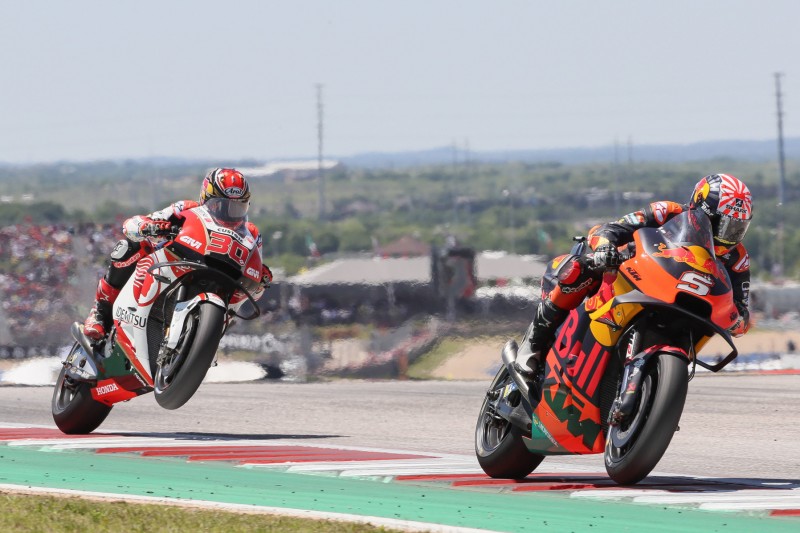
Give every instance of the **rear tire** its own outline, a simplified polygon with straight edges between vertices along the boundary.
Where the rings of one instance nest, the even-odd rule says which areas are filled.
[[[188,351],[185,356],[180,356],[180,360],[175,368],[170,368],[167,376],[164,365],[157,367],[154,381],[155,385],[154,392],[157,403],[162,407],[168,409],[177,409],[186,403],[195,393],[204,379],[209,368],[214,359],[224,329],[225,311],[219,307],[208,302],[198,304],[195,324],[189,326],[195,329],[188,334],[175,350],[179,352]],[[193,318],[189,317],[187,323]]]
[[[639,403],[636,410],[622,425],[609,427],[604,456],[606,469],[610,477],[619,484],[634,484],[645,478],[660,461],[677,429],[686,399],[688,388],[687,362],[672,354],[660,353],[645,368],[646,375],[641,384]],[[626,443],[620,446],[614,445],[614,440]]]
[[[51,409],[54,421],[58,428],[65,434],[87,434],[92,432],[103,422],[113,407],[96,401],[92,398],[90,384],[71,381],[66,375],[67,367],[63,367],[58,377],[51,402]]]
[[[504,401],[503,399],[491,400],[488,395],[484,399],[477,422],[475,434],[475,447],[477,459],[484,472],[492,478],[523,479],[535,469],[541,463],[545,456],[533,453],[528,450],[523,441],[523,431],[506,420],[496,415],[494,407],[498,401]],[[489,391],[501,391],[512,379],[504,365],[498,372],[491,385]]]

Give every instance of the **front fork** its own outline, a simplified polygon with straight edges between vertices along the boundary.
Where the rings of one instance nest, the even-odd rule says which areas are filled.
[[[645,374],[642,370],[651,358],[657,354],[666,352],[684,358],[688,361],[696,361],[691,330],[689,334],[689,351],[674,345],[661,344],[655,345],[642,349],[641,344],[642,333],[633,329],[628,343],[622,378],[618,394],[611,408],[607,419],[609,426],[617,426],[633,414],[639,399],[641,384]]]
[[[625,362],[619,391],[609,413],[608,422],[609,426],[617,426],[632,414],[637,403],[642,379],[644,374],[641,370],[646,362],[648,353],[640,351],[641,335],[638,331],[634,330],[631,335],[627,346]]]

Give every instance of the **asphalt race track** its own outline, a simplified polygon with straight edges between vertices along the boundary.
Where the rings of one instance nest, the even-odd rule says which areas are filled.
[[[620,492],[605,479],[601,456],[547,458],[526,486],[495,485],[475,471],[473,441],[475,420],[487,382],[349,381],[301,384],[268,382],[240,384],[204,384],[194,398],[177,412],[160,409],[150,395],[116,406],[98,433],[124,432],[123,444],[83,446],[105,454],[179,455],[203,461],[194,449],[164,452],[164,447],[194,439],[204,445],[227,443],[270,445],[268,453],[261,447],[238,448],[256,453],[262,466],[276,467],[285,453],[302,454],[291,460],[301,470],[330,472],[352,471],[349,461],[377,461],[374,465],[399,461],[409,470],[387,473],[377,470],[361,477],[394,481],[373,487],[401,486],[413,497],[410,485],[459,487],[463,494],[479,494],[484,500],[498,494],[548,492],[547,498],[560,494],[574,506],[575,502],[615,500],[637,510],[632,519],[647,520],[642,512],[685,506],[729,510],[733,500],[742,520],[760,519],[761,530],[790,530],[800,527],[800,384],[800,375],[698,375],[690,384],[689,395],[679,431],[655,472],[642,486]],[[50,411],[51,387],[0,386],[0,427],[53,427]],[[440,521],[420,511],[418,522],[509,531],[524,527],[522,523],[505,520],[483,523],[467,516]],[[0,430],[0,440],[62,437],[58,432],[21,434]],[[36,461],[37,440],[30,446],[15,446],[15,462]],[[415,521],[415,517],[387,514],[375,507],[356,513]],[[140,433],[163,447],[144,454]],[[14,481],[11,473],[0,484],[38,485],[34,480]],[[696,517],[732,515],[694,510]],[[208,452],[231,454],[230,449],[212,445]],[[743,531],[754,524],[741,523],[741,529],[726,527],[726,531]],[[506,499],[502,505],[511,509],[518,499]],[[698,528],[717,526],[695,521]],[[587,521],[595,508],[586,508]],[[356,490],[355,486],[330,490]],[[288,502],[277,507],[298,506]],[[290,476],[292,480],[311,476]]]

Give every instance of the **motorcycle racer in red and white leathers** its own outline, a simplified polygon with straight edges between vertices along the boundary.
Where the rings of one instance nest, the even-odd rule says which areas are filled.
[[[520,349],[514,366],[522,375],[532,377],[539,362],[551,343],[554,335],[569,313],[601,285],[603,269],[617,267],[621,262],[618,247],[631,242],[635,231],[644,227],[659,227],[675,216],[688,209],[698,209],[708,216],[712,225],[716,258],[723,264],[731,281],[734,301],[739,313],[729,331],[736,338],[748,332],[750,324],[749,310],[750,260],[742,241],[752,218],[752,196],[746,185],[736,177],[726,174],[715,174],[703,177],[695,186],[688,204],[681,204],[669,201],[654,202],[644,209],[629,214],[617,221],[596,226],[589,231],[588,244],[594,253],[590,256],[563,255],[556,258],[548,271],[556,280],[555,286],[544,292],[534,315],[529,349]]]
[[[262,239],[255,225],[248,221],[246,217],[250,201],[250,193],[249,184],[240,171],[228,168],[217,168],[208,172],[203,181],[199,202],[184,200],[176,202],[158,211],[145,215],[138,215],[125,220],[122,230],[124,238],[117,242],[110,255],[110,260],[106,273],[99,281],[96,292],[95,303],[84,323],[83,332],[90,340],[97,341],[103,339],[109,330],[112,323],[112,306],[124,285],[135,271],[137,262],[155,250],[155,243],[162,241],[172,228],[183,225],[186,212],[205,203],[211,198],[224,198],[235,201],[227,204],[238,212],[229,214],[228,219],[241,221],[256,239],[259,253],[262,249]],[[262,286],[266,286],[272,281],[272,273],[267,266],[263,264],[261,276]]]

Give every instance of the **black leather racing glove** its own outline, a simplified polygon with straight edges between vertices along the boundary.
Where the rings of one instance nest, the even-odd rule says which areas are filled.
[[[593,255],[593,265],[595,268],[602,269],[616,268],[622,263],[622,259],[617,247],[610,243],[601,245],[596,249]]]

